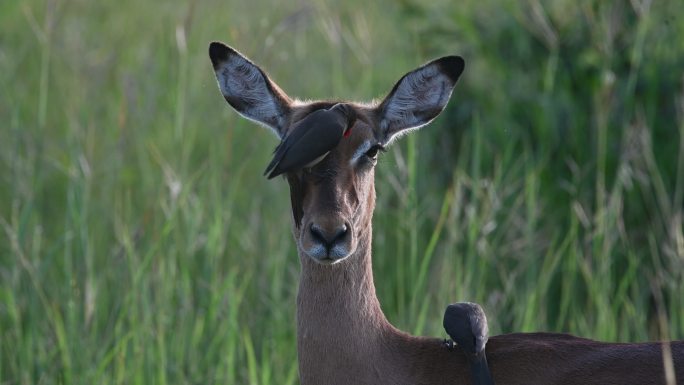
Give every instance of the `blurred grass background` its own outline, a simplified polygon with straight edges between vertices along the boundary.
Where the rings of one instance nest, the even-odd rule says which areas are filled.
[[[446,111],[432,125],[398,143],[380,161],[377,172],[378,207],[374,227],[374,268],[378,293],[388,318],[402,330],[442,337],[441,316],[447,303],[468,299],[485,305],[493,334],[517,331],[562,331],[607,341],[640,341],[684,337],[684,10],[677,1],[536,0],[394,1],[165,1],[9,0],[0,4],[0,384],[297,384],[294,309],[299,265],[291,235],[286,181],[266,182],[261,173],[277,140],[267,131],[237,117],[220,96],[207,55],[208,42],[222,39],[260,64],[292,97],[369,99],[383,96],[404,73],[437,56],[460,54],[468,64]]]

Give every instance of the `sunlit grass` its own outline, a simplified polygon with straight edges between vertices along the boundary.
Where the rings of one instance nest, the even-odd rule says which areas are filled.
[[[403,73],[436,56],[457,53],[468,63],[447,110],[437,121],[394,146],[378,163],[378,206],[374,220],[374,274],[383,309],[394,324],[416,334],[443,336],[440,317],[448,302],[475,300],[486,308],[493,334],[516,331],[563,331],[609,341],[638,341],[684,337],[684,95],[682,91],[683,26],[674,2],[584,2],[521,3],[513,1],[415,2],[165,2],[161,3],[27,0],[0,2],[0,240],[0,384],[63,384],[297,383],[294,310],[299,264],[289,228],[288,190],[284,180],[268,181],[260,176],[276,141],[269,132],[241,119],[226,106],[217,89],[206,51],[209,41],[224,40],[257,61],[290,95],[305,98],[341,97],[367,100],[384,95]]]

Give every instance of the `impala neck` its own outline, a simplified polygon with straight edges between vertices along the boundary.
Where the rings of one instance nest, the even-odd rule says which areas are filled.
[[[359,372],[360,368],[370,368],[369,362],[377,363],[378,357],[387,357],[381,350],[385,349],[394,329],[385,318],[376,295],[373,280],[371,258],[371,233],[369,224],[367,229],[361,234],[356,252],[340,263],[326,266],[318,264],[302,253],[300,257],[302,268],[297,303],[297,330],[300,378],[302,384],[323,384],[348,383],[350,371],[370,382],[369,374]]]

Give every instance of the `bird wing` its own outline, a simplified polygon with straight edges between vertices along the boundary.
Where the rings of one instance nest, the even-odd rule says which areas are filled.
[[[347,125],[347,119],[345,115],[336,109],[318,110],[310,114],[295,126],[289,135],[285,137],[275,151],[274,157],[265,171],[269,179],[281,174],[303,167],[332,150],[340,142]]]
[[[475,337],[475,351],[479,353],[483,351],[488,340],[488,325],[485,314],[478,305],[477,311],[473,311],[470,315],[470,323],[472,332]]]
[[[324,110],[319,110],[310,114],[302,120],[294,127],[290,131],[281,141],[275,149],[273,157],[263,174],[265,175],[275,168],[278,163],[282,160],[287,151],[293,144],[301,140],[302,136],[307,132],[313,121],[317,120],[317,116]]]
[[[462,303],[456,303],[448,306],[444,316],[443,326],[453,341],[457,343],[462,349],[471,353],[475,353],[475,347],[473,331],[469,315],[469,307],[467,307]]]
[[[448,306],[445,312],[443,325],[450,337],[464,349],[472,353],[478,353],[483,350],[488,339],[488,327],[485,313],[479,305],[467,302],[453,304]]]

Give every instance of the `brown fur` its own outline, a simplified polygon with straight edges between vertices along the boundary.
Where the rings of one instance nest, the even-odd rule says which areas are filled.
[[[394,328],[385,318],[377,298],[373,281],[371,254],[371,219],[375,204],[374,182],[371,174],[361,185],[343,165],[347,164],[351,145],[343,142],[332,156],[338,168],[337,179],[324,185],[310,186],[307,194],[336,196],[339,201],[347,203],[349,190],[364,190],[365,201],[356,202],[360,206],[347,209],[315,204],[316,200],[310,197],[303,212],[329,218],[342,216],[345,212],[356,212],[360,219],[355,224],[358,245],[354,253],[338,264],[327,266],[316,263],[300,249],[299,253],[302,270],[297,305],[298,352],[301,384],[327,384],[332,385],[377,384],[469,384],[470,379],[464,354],[457,350],[448,351],[439,339],[410,336]],[[657,343],[631,344],[609,344],[563,334],[541,333],[500,335],[490,338],[486,349],[490,368],[496,384],[604,384],[664,384],[661,346]],[[672,346],[678,379],[684,379],[684,342],[674,342]],[[353,132],[368,135],[369,128],[361,123]],[[302,228],[294,230],[296,240],[301,236]]]
[[[372,216],[375,206],[374,161],[363,155],[357,163],[351,164],[352,156],[363,142],[385,144],[409,130],[427,123],[442,111],[464,66],[462,58],[452,56],[438,59],[405,75],[380,104],[371,106],[355,105],[358,120],[350,133],[325,159],[310,170],[302,170],[289,175],[293,213],[293,234],[297,244],[302,270],[297,301],[297,332],[300,380],[302,385],[423,385],[470,384],[470,378],[464,354],[459,349],[449,351],[439,339],[411,336],[396,329],[385,318],[375,292],[371,260]],[[496,336],[489,339],[485,352],[496,384],[619,385],[664,384],[662,351],[659,343],[626,344],[604,343],[562,334],[531,333]],[[314,110],[333,106],[332,102],[293,103],[264,72],[235,50],[220,43],[211,43],[210,54],[220,88],[228,102],[244,116],[267,126],[282,138],[289,128]],[[328,235],[345,226],[348,230],[337,243],[345,252],[335,260],[315,257],[316,238],[311,236],[311,223]],[[684,341],[671,343],[677,379],[684,384]]]

